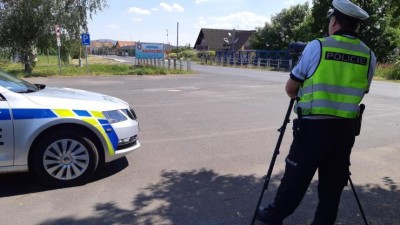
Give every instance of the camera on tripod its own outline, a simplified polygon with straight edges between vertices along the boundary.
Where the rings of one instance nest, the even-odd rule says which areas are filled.
[[[293,61],[296,65],[298,63],[300,56],[307,44],[308,43],[298,41],[297,42],[293,42],[289,43],[288,47],[288,51],[290,54]]]
[[[298,55],[302,53],[307,44],[308,43],[298,41],[297,42],[293,42],[289,43],[288,48],[288,49],[290,53],[291,54]]]

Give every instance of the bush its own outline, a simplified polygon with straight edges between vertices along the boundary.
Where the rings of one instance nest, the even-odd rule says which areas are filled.
[[[387,59],[388,57],[388,62],[391,63],[395,63],[396,61],[400,61],[400,47],[398,47],[394,49],[389,53]]]
[[[0,60],[3,61],[3,60],[6,61],[10,61],[11,57],[11,56],[10,52],[4,49],[1,49],[0,47]]]
[[[176,59],[177,58],[177,54],[175,53],[171,53],[167,56],[171,59]]]
[[[74,59],[78,59],[80,55],[81,45],[80,47],[81,43],[79,41],[75,40],[65,40],[61,46],[61,59],[65,64],[69,64],[71,60],[71,58]],[[81,48],[84,49],[86,48]]]
[[[186,50],[185,50],[180,53],[180,56],[186,59],[194,59],[192,58],[196,57],[196,52],[193,50],[188,50],[190,49]]]
[[[381,77],[390,80],[400,80],[400,60],[395,63],[387,64],[378,64],[377,68],[376,69],[375,76]]]
[[[216,53],[215,51],[200,51],[197,53],[197,57],[200,58],[206,58],[215,57]]]
[[[50,47],[52,46],[48,47],[47,49],[39,49],[38,54],[41,55],[58,55],[58,48],[54,47]]]

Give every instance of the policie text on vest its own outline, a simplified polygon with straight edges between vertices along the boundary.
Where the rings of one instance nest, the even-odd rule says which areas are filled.
[[[367,64],[367,58],[364,57],[347,54],[334,52],[326,52],[325,57],[326,60],[331,60],[345,62],[354,64],[365,65]]]

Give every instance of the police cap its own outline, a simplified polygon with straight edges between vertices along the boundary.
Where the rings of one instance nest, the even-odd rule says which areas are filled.
[[[349,0],[333,0],[332,4],[334,8],[328,11],[328,17],[333,16],[341,16],[350,17],[351,19],[360,20],[364,20],[368,18],[369,18],[369,14],[360,7],[356,5]]]

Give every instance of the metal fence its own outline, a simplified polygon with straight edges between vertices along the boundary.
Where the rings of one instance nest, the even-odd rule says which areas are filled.
[[[206,64],[226,66],[256,67],[260,67],[280,69],[291,69],[293,65],[293,61],[292,56],[287,50],[278,51],[270,50],[244,50],[235,52],[231,51],[217,51],[215,57],[211,57],[206,55],[201,59],[202,64]]]
[[[284,59],[262,58],[247,58],[225,57],[227,58],[221,57],[210,57],[206,58],[201,58],[201,64],[210,65],[228,66],[237,67],[249,67],[264,68],[285,69],[289,70],[292,69],[293,65],[293,60],[291,59]]]
[[[193,63],[189,60],[165,59],[139,59],[135,58],[134,63],[135,66],[154,66],[159,67],[170,70],[172,69],[177,70],[185,70],[190,71],[191,69],[191,63]]]
[[[293,68],[293,62],[292,55],[289,54],[288,51],[278,51],[250,50],[245,51],[239,51],[235,53],[226,51],[216,52],[216,56],[205,56],[200,59],[200,63],[204,65],[212,65],[223,66],[240,67],[263,68],[269,68],[281,70],[289,70]],[[135,58],[134,65],[139,66],[155,66],[164,68],[169,70],[173,69],[178,70],[191,70],[191,60],[173,59],[141,59]]]

